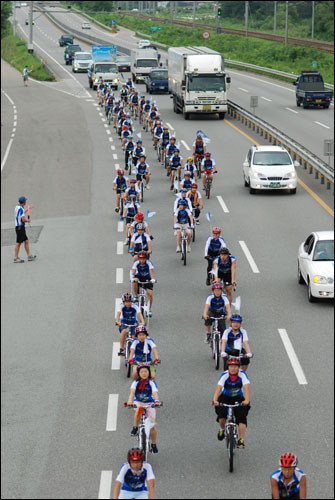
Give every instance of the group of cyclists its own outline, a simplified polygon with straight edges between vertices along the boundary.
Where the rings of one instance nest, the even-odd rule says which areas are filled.
[[[141,134],[134,138],[134,119],[138,120],[144,131],[151,132],[153,147],[170,180],[170,190],[177,190],[173,210],[173,224],[177,241],[176,253],[181,252],[181,228],[187,224],[187,252],[191,251],[192,228],[200,222],[200,216],[203,209],[203,198],[198,184],[201,178],[204,189],[207,176],[213,181],[213,173],[217,172],[215,161],[207,150],[203,135],[198,132],[193,145],[193,151],[184,164],[176,137],[162,121],[157,105],[139,93],[129,78],[118,94],[113,92],[101,79],[98,86],[98,101],[119,135],[124,153],[124,168],[119,168],[113,182],[113,188],[116,192],[115,212],[120,214],[120,220],[125,222],[125,237],[124,244],[133,258],[131,270],[132,292],[124,292],[116,317],[120,335],[120,347],[119,356],[125,356],[125,343],[128,330],[132,337],[129,362],[133,365],[131,385],[127,405],[145,406],[152,423],[156,421],[155,406],[160,406],[156,376],[156,367],[160,362],[156,343],[149,335],[145,318],[138,305],[138,282],[145,289],[149,306],[148,317],[152,316],[154,268],[151,258],[153,238],[141,207],[143,192],[140,187],[149,188],[151,172]],[[212,289],[204,304],[203,317],[206,329],[204,343],[210,343],[212,325],[216,317],[221,335],[221,357],[227,360],[227,369],[220,377],[213,398],[213,403],[219,426],[217,437],[220,442],[225,438],[225,425],[228,409],[221,403],[230,404],[239,403],[234,412],[239,431],[238,448],[244,449],[248,414],[250,407],[250,382],[246,372],[252,356],[247,331],[242,325],[243,320],[240,314],[232,312],[232,293],[236,286],[236,272],[237,260],[228,249],[220,227],[215,226],[206,242],[204,256],[207,261],[205,284]],[[145,461],[141,448],[131,448],[116,480],[113,498],[155,498],[154,475],[151,465]],[[280,459],[280,468],[271,475],[272,498],[306,498],[306,478],[303,472],[297,468],[298,458],[292,453],[284,453]],[[150,431],[151,450],[154,454],[158,453],[156,428],[153,424]],[[130,435],[137,436],[139,426],[139,415],[136,410]],[[231,322],[227,329],[226,322]]]

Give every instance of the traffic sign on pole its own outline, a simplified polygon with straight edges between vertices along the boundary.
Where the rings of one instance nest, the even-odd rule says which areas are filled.
[[[205,39],[205,40],[209,38],[210,37],[210,33],[208,31],[204,31],[202,34],[203,39]]]

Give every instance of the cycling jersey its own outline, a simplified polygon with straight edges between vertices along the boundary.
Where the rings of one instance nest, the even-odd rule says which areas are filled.
[[[141,100],[140,102],[140,106],[143,111],[143,108],[145,104],[145,100]]]
[[[150,119],[153,120],[154,120],[157,114],[157,112],[155,111],[151,111],[149,117],[150,115]]]
[[[146,223],[145,221],[139,222],[135,220],[135,221],[132,222],[131,226],[133,229],[133,233],[136,233],[137,231],[137,225],[140,223],[144,225],[146,231],[148,227],[147,221]]]
[[[133,151],[135,147],[135,143],[132,141],[127,141],[125,145],[125,150],[129,151]]]
[[[122,301],[118,308],[117,312],[121,312],[120,321],[123,323],[127,323],[133,325],[137,324],[137,315],[140,311],[138,305],[133,304],[129,307],[126,307]]]
[[[201,166],[203,170],[214,170],[216,166],[215,161],[212,159],[206,159],[204,158],[201,163]]]
[[[125,207],[127,211],[126,212],[126,217],[134,217],[138,212],[140,209],[140,204],[137,202],[134,203],[129,201],[127,203],[126,201]]]
[[[145,154],[145,148],[136,146],[135,150],[134,151],[134,156],[139,157],[141,153]]]
[[[229,354],[233,353],[234,350],[237,350],[241,352],[243,347],[243,342],[248,341],[248,337],[247,332],[243,327],[239,328],[238,333],[234,335],[231,327],[226,329],[225,328],[222,338],[222,340],[227,340],[225,352]]]
[[[113,110],[113,114],[116,115],[119,113],[120,108],[117,104],[116,106],[114,106]]]
[[[127,89],[121,89],[120,93],[121,97],[126,97],[127,95]]]
[[[175,214],[177,217],[177,224],[189,224],[189,219],[192,215],[192,212],[188,209],[182,209],[178,208]]]
[[[131,349],[135,349],[134,354],[134,359],[139,362],[151,362],[152,360],[152,349],[156,347],[156,345],[152,338],[148,337],[146,337],[146,339],[142,342],[141,342],[137,339],[132,340]]]
[[[162,127],[160,126],[156,126],[154,129],[154,137],[160,137],[162,135],[163,131]]]
[[[149,166],[145,161],[144,163],[138,162],[136,166],[135,165],[136,173],[136,174],[140,174],[143,175],[148,173],[148,170]]]
[[[150,104],[145,104],[143,108],[144,112],[146,112],[146,113],[151,109]]]
[[[147,251],[148,249],[148,244],[150,240],[150,238],[148,234],[144,232],[143,234],[135,233],[133,235],[131,239],[131,246],[133,249],[135,253],[139,253],[141,251]]]
[[[193,144],[194,149],[195,147],[195,154],[202,155],[204,154],[204,144],[203,142],[199,143],[196,142],[198,141],[194,141]]]
[[[22,205],[18,204],[15,208],[14,214],[15,218],[15,226],[25,226],[25,222],[22,221],[22,217],[24,216],[24,209]]]
[[[177,144],[173,144],[169,143],[168,144],[166,147],[167,152],[166,150],[166,152],[167,156],[171,156],[174,152],[174,151],[177,147]]]
[[[286,486],[284,482],[284,477],[280,468],[270,475],[271,478],[276,480],[278,485],[279,491],[279,498],[290,498],[294,496],[299,497],[300,489],[300,483],[301,479],[305,474],[301,469],[295,468],[292,479]]]
[[[154,269],[154,267],[152,263],[148,258],[145,263],[142,265],[139,260],[135,261],[131,269],[136,271],[135,276],[139,278],[140,281],[144,281],[149,280],[151,279],[150,270]]]
[[[178,154],[178,156],[176,156],[173,154],[174,155],[170,158],[172,167],[176,167],[181,165],[182,156]]]
[[[191,191],[187,193],[187,197],[191,202],[193,207],[199,205],[199,200],[202,199],[202,196],[200,192],[198,191],[197,190],[194,194],[193,191]]]
[[[191,173],[191,178],[193,179],[195,175],[196,169],[195,165],[193,164],[191,165],[187,162],[185,165],[184,170],[185,170],[184,174],[186,171]]]
[[[128,462],[122,465],[116,480],[122,484],[121,491],[139,492],[143,491],[147,491],[147,480],[151,480],[155,479],[155,478],[151,464],[143,462],[141,470],[135,474],[133,473],[131,468]]]
[[[122,177],[116,176],[113,181],[113,183],[116,183],[117,190],[118,189],[126,188],[127,184],[127,177],[123,176]]]
[[[165,133],[163,132],[162,136],[161,134],[162,141],[162,145],[165,146],[169,143],[170,139],[170,135],[169,132]]]
[[[223,315],[225,312],[225,306],[229,304],[229,300],[227,296],[223,293],[221,293],[221,294],[218,298],[212,293],[207,297],[206,304],[209,305],[209,316],[211,312],[212,313],[219,315]]]
[[[219,254],[219,250],[222,248],[226,247],[226,244],[223,238],[221,237],[216,238],[212,236],[209,236],[206,243],[205,250],[205,257],[208,256],[216,256]]]
[[[134,186],[136,187],[132,187],[130,186],[126,189],[125,194],[127,197],[128,199],[131,195],[135,195],[138,199],[139,195],[139,190],[137,185]]]
[[[138,104],[138,97],[139,96],[135,95],[133,97],[132,95],[131,102],[134,104]]]
[[[221,259],[220,255],[214,259],[213,264],[216,262],[217,263],[217,267],[218,273],[220,273],[223,279],[226,277],[228,278],[231,277],[231,271],[232,263],[237,260],[234,256],[230,255],[229,254],[227,258],[225,261]]]
[[[126,83],[127,88],[128,87],[132,87],[133,85],[132,81],[130,80],[129,79]]]
[[[240,369],[236,377],[237,378],[231,376],[228,371],[223,372],[217,384],[223,388],[221,394],[232,397],[244,396],[243,390],[243,386],[250,384],[248,377],[245,371],[241,370]]]
[[[158,390],[157,385],[155,381],[151,379],[148,379],[145,383],[145,387],[142,391],[139,387],[141,383],[141,381],[134,380],[130,388],[132,389],[130,390],[135,389],[135,394],[134,401],[137,401],[145,403],[154,403],[153,392],[158,392]]]
[[[191,188],[191,186],[193,182],[192,180],[184,179],[183,179],[180,184],[180,188],[184,188],[190,190]]]
[[[123,130],[122,133],[122,137],[123,139],[127,138],[130,134],[129,130]]]
[[[180,205],[181,200],[183,199],[187,202],[188,206],[187,207],[192,214],[192,205],[189,199],[187,198],[183,198],[181,192],[176,199],[174,203],[174,215],[176,215],[176,212]]]

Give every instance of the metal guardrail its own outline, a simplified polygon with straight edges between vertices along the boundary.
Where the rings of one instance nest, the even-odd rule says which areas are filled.
[[[232,117],[238,119],[243,124],[254,131],[274,145],[280,145],[284,147],[289,151],[293,158],[293,160],[297,160],[304,169],[309,169],[310,174],[314,173],[317,180],[320,176],[321,184],[325,184],[325,178],[327,182],[327,189],[330,189],[330,184],[334,182],[334,169],[318,157],[303,146],[289,137],[278,129],[243,108],[232,101],[228,100],[228,114]]]

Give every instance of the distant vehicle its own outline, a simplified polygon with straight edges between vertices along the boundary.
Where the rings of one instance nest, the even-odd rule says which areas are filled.
[[[131,52],[131,70],[133,82],[137,83],[137,81],[144,81],[145,77],[155,68],[159,68],[159,64],[157,56],[157,52],[153,50],[148,50],[136,49]]]
[[[146,91],[150,94],[160,92],[168,92],[168,68],[160,68],[158,69],[152,70],[149,74],[145,79]]]
[[[332,90],[326,90],[324,86],[324,82],[321,74],[315,70],[310,70],[308,71],[302,71],[297,80],[292,84],[296,86],[296,104],[298,107],[302,104],[304,108],[311,106],[320,106],[325,108],[329,108],[332,97]]]
[[[91,29],[91,24],[88,22],[83,22],[82,25],[82,29]]]
[[[137,42],[138,48],[142,48],[146,45],[150,45],[152,43],[148,40],[141,40]]]
[[[29,20],[27,17],[25,20],[25,25],[29,25]],[[34,24],[34,19],[32,22],[33,26]]]
[[[298,252],[298,282],[302,284],[306,283],[307,287],[309,302],[313,302],[318,298],[334,298],[334,231],[320,231],[318,232],[312,232],[300,246]]]
[[[151,44],[147,45],[145,45],[139,48],[146,49],[152,49],[156,51],[158,50],[157,47]]]
[[[99,78],[102,77],[105,83],[109,84],[113,89],[117,90],[120,78],[116,61],[117,48],[116,45],[99,45],[95,46],[92,46],[92,58],[93,62],[89,68],[88,73],[88,79],[90,88],[97,89]]]
[[[15,4],[15,8],[20,8],[21,6],[21,5],[19,2]]]
[[[82,50],[80,46],[76,44],[71,44],[73,45],[67,45],[64,52],[64,56],[65,64],[67,65],[72,63],[74,55],[77,52],[81,52]]]
[[[74,41],[73,36],[72,34],[64,34],[60,37],[59,42],[59,46],[64,47],[62,46],[73,44]]]
[[[27,7],[27,3],[26,2],[22,2],[21,5],[21,7]]]
[[[87,72],[93,61],[92,58],[92,54],[89,52],[85,52],[81,51],[83,52],[76,52],[74,55],[72,63],[72,70],[74,73],[77,72]]]
[[[134,11],[138,12],[140,10],[136,8],[133,8],[132,10],[134,13]]]
[[[287,190],[292,194],[296,194],[297,180],[297,176],[295,168],[300,165],[297,161],[293,162],[291,157],[287,150],[281,146],[275,146],[268,145],[264,146],[253,146],[248,152],[245,160],[243,164],[243,171],[244,185],[249,187],[250,194],[255,194],[257,190]]]
[[[116,58],[116,62],[119,71],[130,71],[131,67],[131,57],[129,56],[119,56]]]

